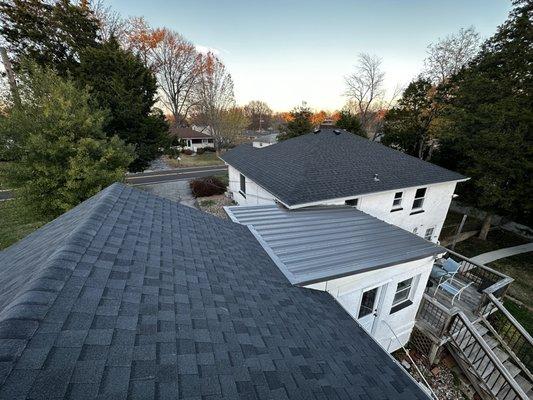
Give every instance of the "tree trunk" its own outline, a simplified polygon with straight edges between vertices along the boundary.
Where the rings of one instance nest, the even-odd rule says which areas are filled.
[[[8,79],[8,81],[12,95],[13,100],[16,107],[19,107],[21,104],[21,102],[16,81],[15,75],[13,71],[11,63],[6,50],[4,47],[0,47],[0,52],[2,60]]]
[[[486,240],[491,226],[491,223],[493,216],[491,213],[487,213],[483,221],[481,229],[478,237],[483,240]]]

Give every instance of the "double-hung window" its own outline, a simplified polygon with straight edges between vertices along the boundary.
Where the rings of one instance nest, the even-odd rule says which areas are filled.
[[[392,209],[393,211],[398,210],[402,208],[401,206],[402,202],[403,192],[396,192],[394,196],[393,204],[392,205]]]
[[[244,197],[246,197],[246,179],[244,175],[242,174],[240,174],[240,194]]]
[[[424,202],[426,192],[426,188],[420,188],[416,190],[415,197],[413,203],[412,209],[414,210],[418,210],[422,209]]]
[[[410,297],[412,287],[413,283],[413,278],[409,278],[398,283],[394,297],[391,310],[391,314],[404,308],[412,304]]]

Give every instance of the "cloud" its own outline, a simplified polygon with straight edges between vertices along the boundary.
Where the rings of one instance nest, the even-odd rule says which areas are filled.
[[[219,49],[201,45],[195,45],[196,50],[201,53],[204,54],[206,54],[210,52],[218,56],[219,54],[220,56],[221,52]]]

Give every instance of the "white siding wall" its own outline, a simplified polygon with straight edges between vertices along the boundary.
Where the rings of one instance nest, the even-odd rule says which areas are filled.
[[[231,166],[228,166],[229,182],[229,190],[234,201],[241,205],[256,205],[275,204],[275,197],[270,193],[258,185],[253,181],[245,177],[246,181],[246,193],[245,198],[240,192],[240,172]]]
[[[358,209],[384,221],[402,228],[412,233],[416,227],[418,236],[424,237],[427,228],[434,228],[432,241],[436,242],[439,236],[452,199],[453,194],[456,186],[456,182],[446,182],[425,186],[420,186],[427,188],[423,205],[424,212],[417,214],[410,215],[417,188],[403,189],[380,193],[360,196],[358,199]],[[395,193],[400,191],[403,191],[402,204],[402,210],[391,212]],[[344,199],[326,202],[323,204],[344,204]]]
[[[385,192],[359,196],[357,208],[366,213],[389,223],[400,227],[410,232],[416,230],[417,235],[424,237],[426,230],[430,228],[434,229],[431,241],[436,242],[438,238],[448,211],[457,182],[446,182],[426,186],[425,200],[422,208],[424,212],[411,215],[413,202],[417,188],[401,189]],[[250,205],[273,204],[276,197],[251,180],[246,178],[247,193],[246,198],[239,194],[239,173],[234,167],[228,166],[230,181],[229,189],[233,198],[239,205]],[[391,212],[395,193],[399,191],[403,191],[402,204],[402,210]],[[346,199],[325,201],[320,204],[329,205],[343,205]]]
[[[382,287],[378,301],[378,315],[373,326],[372,336],[388,351],[392,352],[400,348],[400,344],[385,322],[392,328],[402,345],[406,344],[414,326],[416,314],[433,264],[433,257],[422,259],[394,266],[308,286],[306,287],[329,292],[353,318],[357,319],[362,294],[365,290],[378,286]],[[413,281],[410,298],[413,304],[390,315],[391,307],[398,283],[412,277],[416,277]]]

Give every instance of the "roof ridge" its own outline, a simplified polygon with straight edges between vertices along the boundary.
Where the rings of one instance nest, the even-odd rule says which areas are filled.
[[[92,237],[96,233],[97,225],[101,224],[107,215],[118,198],[125,188],[123,184],[115,183],[66,213],[80,211],[80,206],[91,200],[93,201],[92,207],[87,212],[80,216],[80,223],[61,241],[61,245],[43,260],[43,267],[38,270],[34,276],[30,276],[0,312],[0,339],[9,339],[17,341],[10,352],[0,354],[1,361],[11,361],[13,366],[42,321],[53,305],[58,295],[71,275],[83,253],[79,249],[82,245],[85,249],[91,244],[83,232],[92,231]],[[4,383],[0,381],[0,386]]]

